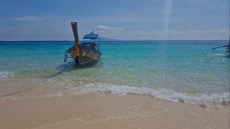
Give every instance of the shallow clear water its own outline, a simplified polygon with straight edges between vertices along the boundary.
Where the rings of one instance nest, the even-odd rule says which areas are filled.
[[[76,67],[71,59],[68,60],[68,64],[63,62],[64,51],[68,48],[72,46],[73,42],[66,41],[52,42],[0,42],[0,77],[22,77],[26,78],[31,77],[58,77],[67,78],[71,80],[86,80],[89,82],[96,82],[102,84],[121,86],[144,87],[151,89],[166,89],[188,94],[216,94],[229,93],[230,63],[230,59],[225,57],[224,53],[224,49],[217,49],[212,52],[212,48],[218,46],[227,44],[229,41],[178,41],[124,41],[102,42],[101,45],[102,57],[100,61],[95,64],[80,67]]]

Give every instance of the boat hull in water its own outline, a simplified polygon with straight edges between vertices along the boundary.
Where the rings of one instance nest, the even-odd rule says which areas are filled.
[[[80,54],[79,52],[78,61],[79,59],[80,63],[88,63],[98,61],[101,57],[101,52],[97,51],[93,49],[91,49],[81,45],[78,45],[79,49]]]

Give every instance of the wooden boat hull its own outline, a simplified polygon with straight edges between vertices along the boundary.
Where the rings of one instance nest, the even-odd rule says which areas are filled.
[[[94,49],[89,48],[85,46],[79,45],[75,46],[78,48],[74,48],[76,47],[74,46],[68,49],[67,53],[64,55],[66,55],[66,59],[67,58],[67,54],[68,52],[74,60],[77,65],[79,64],[90,63],[98,61],[101,57],[101,55],[102,53]]]
[[[93,62],[98,61],[101,57],[101,52],[97,51],[98,50],[91,49],[81,45],[78,45],[79,49],[79,53],[78,60],[80,64]],[[78,63],[77,60],[76,63]]]

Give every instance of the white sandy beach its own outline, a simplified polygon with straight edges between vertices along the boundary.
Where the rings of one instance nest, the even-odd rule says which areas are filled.
[[[150,96],[142,95],[133,95],[131,94],[123,96],[117,96],[106,93],[93,92],[89,93],[72,94],[67,94],[50,96],[39,94],[43,90],[48,89],[45,91],[53,91],[44,86],[38,86],[32,81],[18,78],[20,79],[1,79],[1,89],[8,86],[9,89],[5,89],[4,93],[8,92],[8,96],[3,94],[1,90],[0,111],[0,121],[1,129],[73,129],[77,128],[86,129],[92,128],[97,129],[109,129],[107,128],[116,129],[148,129],[152,128],[157,129],[180,129],[184,128],[193,129],[203,129],[207,128],[214,129],[229,129],[229,105],[228,103],[222,106],[216,107],[211,107],[203,108],[197,105],[186,104],[179,102],[172,102],[164,100],[156,99]],[[28,90],[18,91],[12,88],[12,86],[19,89],[26,89]],[[15,91],[14,94],[10,94],[10,87]],[[28,88],[28,85],[35,88]]]

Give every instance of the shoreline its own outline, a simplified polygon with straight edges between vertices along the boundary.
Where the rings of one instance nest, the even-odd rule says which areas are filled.
[[[192,94],[192,93],[181,92],[175,91],[171,89],[153,89],[146,87],[141,87],[122,85],[118,85],[103,83],[87,80],[80,80],[82,79],[75,80],[67,79],[62,77],[60,78],[0,78],[0,100],[11,100],[26,99],[44,97],[59,97],[67,95],[74,95],[78,94],[95,92],[111,94],[117,96],[133,95],[142,96],[144,95],[152,97],[154,99],[165,100],[173,102],[183,103],[192,105],[196,105],[204,108],[211,107],[218,108],[222,106],[230,105],[229,97],[230,93],[229,92],[217,93],[196,93]]]

